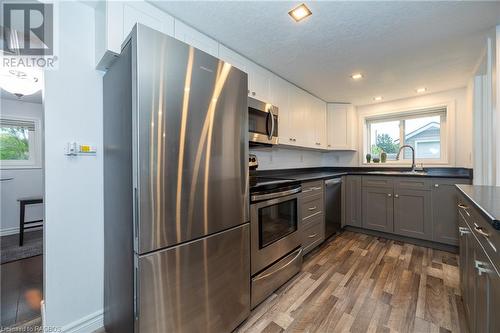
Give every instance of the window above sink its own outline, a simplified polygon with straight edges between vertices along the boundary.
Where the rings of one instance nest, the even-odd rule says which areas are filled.
[[[415,157],[417,164],[448,164],[447,129],[447,106],[440,106],[431,108],[401,112],[392,112],[385,114],[378,114],[364,118],[364,145],[363,164],[367,165],[366,155],[371,153],[371,161],[370,165],[380,165],[385,163],[374,163],[372,159],[381,157],[382,152],[386,152],[387,158],[385,164],[392,164],[405,165],[412,162],[411,149],[405,149],[401,154],[399,161],[395,159],[399,149],[403,145],[410,145],[415,148]]]

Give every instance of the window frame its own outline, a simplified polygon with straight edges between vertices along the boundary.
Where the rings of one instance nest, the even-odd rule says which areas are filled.
[[[454,151],[453,141],[448,139],[453,135],[452,131],[454,122],[454,101],[420,108],[416,107],[403,110],[395,110],[383,112],[371,113],[366,112],[360,115],[361,137],[362,146],[360,147],[362,152],[359,157],[361,166],[371,166],[375,165],[382,166],[386,165],[393,166],[408,165],[409,160],[402,158],[399,160],[387,160],[386,163],[367,163],[365,157],[367,153],[371,152],[370,140],[371,140],[370,123],[385,121],[400,121],[400,137],[400,141],[404,136],[404,128],[401,124],[404,124],[403,120],[412,119],[424,116],[440,115],[440,129],[441,155],[439,159],[422,159],[416,158],[415,162],[419,164],[422,163],[425,165],[453,165],[454,159],[453,149]]]
[[[29,152],[29,160],[0,160],[0,170],[19,169],[32,169],[41,168],[41,158],[42,154],[41,150],[42,146],[41,125],[41,121],[39,118],[31,117],[24,117],[8,115],[3,115],[3,113],[0,117],[2,119],[6,119],[14,121],[33,122],[35,129],[32,134],[30,134],[28,138]]]

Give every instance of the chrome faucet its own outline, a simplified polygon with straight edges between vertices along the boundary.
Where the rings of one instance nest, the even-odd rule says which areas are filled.
[[[399,160],[400,155],[401,151],[405,148],[410,148],[412,151],[412,167],[411,171],[414,172],[416,171],[415,156],[415,148],[410,145],[402,145],[399,149],[399,150],[396,156],[396,160]]]

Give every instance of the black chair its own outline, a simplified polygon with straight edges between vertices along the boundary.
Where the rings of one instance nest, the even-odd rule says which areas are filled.
[[[39,197],[29,197],[27,198],[22,198],[18,199],[20,206],[20,214],[19,237],[19,246],[23,246],[24,234],[24,230],[29,229],[36,228],[42,226],[38,223],[43,222],[43,219],[39,220],[29,221],[25,222],[25,210],[27,205],[39,204],[43,203],[43,198]],[[36,225],[30,225],[32,224],[38,224]],[[24,226],[28,224],[30,226]]]

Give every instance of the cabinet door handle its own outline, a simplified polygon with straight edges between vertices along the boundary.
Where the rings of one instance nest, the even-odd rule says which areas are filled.
[[[308,238],[315,238],[317,235],[317,233],[311,235],[309,235]]]
[[[317,142],[316,141],[316,145],[321,145],[321,143]]]
[[[252,92],[252,96],[255,96],[257,94],[254,92]]]
[[[490,235],[482,230],[484,229],[475,223],[474,224],[474,229],[481,235],[488,238],[489,236]]]
[[[394,195],[395,198],[399,198],[399,195],[397,194]]]
[[[470,234],[470,230],[468,228],[464,227],[460,227],[458,228],[460,236],[467,235],[465,234]]]
[[[392,197],[392,194],[388,193],[387,195],[388,197]]]
[[[470,216],[471,216],[469,212],[468,211],[469,207],[466,205],[462,204],[458,204],[458,207],[464,210],[467,215]]]
[[[312,189],[316,190],[320,190],[323,188],[319,187],[312,187]]]
[[[488,267],[489,266],[487,263],[477,260],[475,260],[475,268],[477,269],[478,273],[478,275],[482,276],[482,273],[488,274],[492,272]]]
[[[317,207],[315,206],[311,207],[308,208],[309,211],[313,211],[317,209]]]
[[[434,187],[438,188],[439,186],[439,184],[434,184]]]

